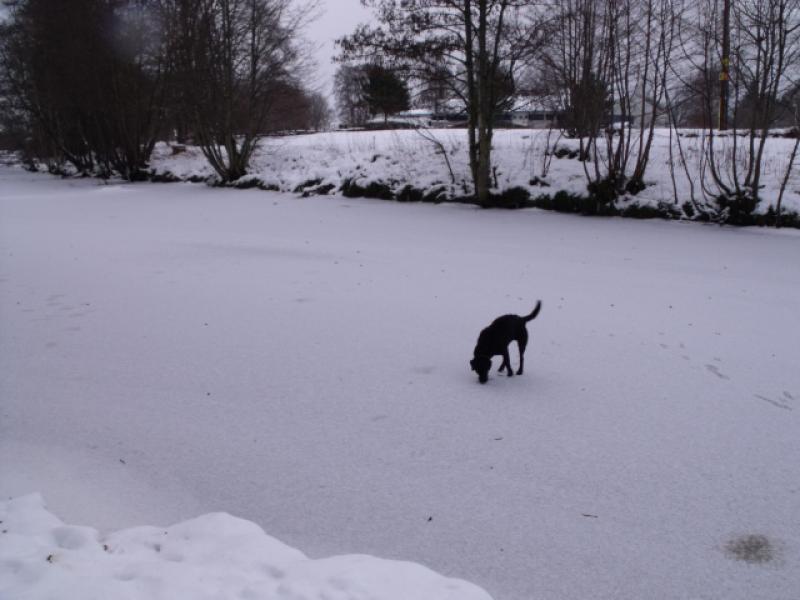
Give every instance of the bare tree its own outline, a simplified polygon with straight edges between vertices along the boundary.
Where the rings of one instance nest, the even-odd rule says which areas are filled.
[[[270,112],[265,121],[261,131],[265,134],[277,134],[310,129],[312,99],[307,91],[298,82],[288,81],[277,86],[275,90],[275,99],[272,104]]]
[[[369,119],[369,111],[363,96],[363,87],[366,76],[365,68],[361,65],[349,65],[343,64],[338,67],[334,79],[334,92],[338,109],[339,117],[343,123],[350,127],[361,126]]]
[[[324,130],[330,127],[332,116],[332,112],[327,99],[324,95],[318,92],[312,92],[309,97],[309,127],[316,131]]]
[[[206,158],[224,182],[234,181],[246,174],[252,155],[265,132],[267,121],[281,92],[289,84],[297,85],[294,76],[303,57],[297,44],[299,31],[312,13],[313,4],[294,5],[291,0],[161,0],[167,7],[166,14],[183,20],[169,28],[175,34],[173,62],[181,77],[183,88],[178,95],[189,108],[193,133]]]
[[[787,99],[788,108],[792,111],[794,125],[793,130],[795,137],[795,141],[792,147],[781,183],[775,209],[776,217],[775,226],[780,228],[782,213],[782,200],[792,172],[794,164],[800,150],[800,93],[796,90]]]
[[[579,139],[581,156],[590,191],[599,201],[611,201],[621,194],[639,192],[643,187],[657,121],[664,112],[663,101],[667,83],[668,68],[674,48],[676,23],[683,4],[678,0],[567,0],[552,4],[551,10],[557,21],[542,57],[544,80],[552,95],[561,99],[562,126],[568,134]]]
[[[602,124],[610,118],[610,91],[606,82],[600,79],[597,70],[597,60],[599,36],[598,22],[600,5],[596,0],[565,0],[561,2],[553,2],[548,5],[556,24],[541,52],[541,75],[543,87],[552,98],[558,98],[563,127],[571,137],[594,139]]]
[[[721,138],[714,130],[713,106],[710,99],[717,93],[718,83],[712,75],[719,70],[722,33],[719,29],[720,8],[715,0],[704,0],[693,36],[687,35],[682,44],[684,54],[702,76],[706,115],[704,163],[712,180],[708,184],[703,180],[705,194],[716,201],[720,210],[719,218],[731,222],[748,222],[749,216],[760,201],[765,147],[769,130],[779,114],[780,98],[791,86],[800,61],[800,0],[738,0],[731,5],[729,85],[732,95],[728,106],[733,127],[732,135]]]
[[[16,108],[26,114],[34,129],[34,136],[47,143],[41,148],[50,155],[54,153],[70,162],[80,171],[90,171],[97,168],[104,173],[117,172],[125,178],[134,179],[142,176],[160,128],[164,83],[164,74],[158,23],[150,17],[150,0],[76,0],[68,5],[40,0],[18,0],[10,5],[10,19],[3,27],[3,40],[0,46],[0,63],[3,80]]]
[[[741,88],[748,90],[750,116],[747,131],[746,164],[742,185],[735,191],[748,190],[754,200],[758,200],[762,170],[764,149],[769,129],[776,117],[779,96],[788,87],[787,68],[800,65],[800,0],[749,0],[735,3],[733,9],[736,40],[733,68],[738,77],[733,83],[737,105],[741,103]],[[735,105],[734,114],[739,109]]]
[[[340,59],[345,61],[368,62],[378,55],[417,81],[429,81],[445,69],[451,76],[448,82],[453,97],[460,100],[466,112],[470,167],[476,198],[481,205],[488,206],[491,202],[492,171],[491,152],[495,115],[501,103],[507,99],[502,92],[502,84],[506,87],[524,61],[530,57],[544,39],[539,14],[529,0],[408,0],[400,3],[389,0],[361,0],[365,5],[373,8],[380,24],[376,27],[361,27],[351,35],[337,41],[342,51]]]
[[[432,109],[434,114],[440,113],[446,106],[447,102],[453,98],[453,94],[452,89],[454,85],[453,76],[447,68],[443,67],[424,73],[424,77],[419,82],[415,102],[420,106]]]

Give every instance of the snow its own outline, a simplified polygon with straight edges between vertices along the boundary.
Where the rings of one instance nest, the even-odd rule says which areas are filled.
[[[283,191],[295,191],[297,186],[314,180],[340,188],[344,181],[350,179],[363,186],[374,181],[386,184],[396,193],[408,184],[425,192],[444,187],[451,198],[469,193],[471,189],[466,132],[462,129],[432,129],[423,131],[425,135],[438,141],[447,152],[455,183],[451,182],[450,172],[438,146],[412,130],[380,131],[342,131],[270,138],[263,140],[253,159],[251,177]],[[554,148],[578,151],[578,141],[560,136],[557,131],[521,129],[502,129],[495,132],[493,140],[494,173],[499,191],[519,186],[528,190],[532,196],[555,193],[560,190],[585,196],[587,183],[583,164],[576,159],[548,157]],[[681,205],[690,200],[692,191],[675,146],[671,158],[669,129],[657,129],[645,180],[648,187],[628,201],[654,207],[660,203]],[[775,205],[794,142],[793,139],[771,137],[766,141],[761,193],[762,201],[755,212],[763,213]],[[157,145],[152,164],[157,173],[170,173],[182,179],[210,177],[215,175],[198,148],[190,147],[183,154],[173,155],[170,147],[164,143]],[[695,200],[702,204],[700,162],[703,140],[698,131],[684,130],[681,141],[694,189]],[[795,164],[782,204],[785,212],[800,212],[800,164]],[[731,156],[732,137],[721,137],[716,140],[718,156]],[[549,188],[529,184],[534,178],[545,180]],[[704,171],[709,191],[714,189],[707,167]],[[669,167],[671,162],[675,172],[674,187]],[[724,171],[730,164],[730,157],[722,161]],[[550,165],[546,172],[542,169],[548,159]]]
[[[416,564],[354,555],[315,560],[265,534],[256,524],[222,513],[210,514],[165,528],[139,527],[103,535],[91,528],[65,525],[47,510],[40,495],[34,494],[0,504],[0,516],[4,529],[0,539],[0,598],[74,598],[164,600],[185,596],[199,600],[224,598],[292,600],[403,600],[407,598],[434,598],[446,600],[488,600],[488,593],[467,582],[444,578]]]
[[[257,566],[293,552],[259,530],[308,555],[289,570],[302,594],[329,593],[330,568],[374,595],[400,593],[397,581],[447,592],[447,583],[416,566],[362,567],[353,554],[409,561],[482,587],[496,600],[619,598],[785,599],[800,590],[800,424],[799,232],[740,229],[684,223],[584,218],[540,211],[487,211],[464,205],[426,205],[213,188],[200,184],[103,184],[93,180],[58,179],[0,166],[0,497],[17,506],[28,559],[2,554],[0,597],[40,599],[50,585],[117,586],[115,574],[134,574],[127,592],[203,598],[199,577],[206,572],[228,591],[273,580]],[[540,298],[543,312],[532,322],[524,376],[509,378],[494,373],[483,387],[467,366],[478,332],[500,313],[528,313]],[[221,510],[257,525],[218,515],[188,522],[194,543],[180,545],[182,568],[147,549],[155,530],[140,525],[173,523]],[[252,532],[242,544],[273,545],[276,553],[238,554],[221,538],[241,530]],[[132,563],[93,542],[123,539]],[[53,514],[45,513],[32,492],[41,492]],[[47,563],[53,550],[67,562]]]

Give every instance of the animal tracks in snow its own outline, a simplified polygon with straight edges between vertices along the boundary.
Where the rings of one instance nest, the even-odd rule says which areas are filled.
[[[95,311],[91,302],[81,301],[69,302],[65,294],[53,293],[39,300],[39,302],[29,300],[25,301],[21,299],[16,302],[19,312],[28,316],[31,323],[49,323],[60,322],[63,326],[62,331],[74,332],[81,331],[81,327],[75,324],[77,320],[87,316]],[[48,349],[56,347],[56,343],[45,345]]]
[[[770,404],[778,408],[790,411],[794,409],[788,404],[780,400],[775,400],[767,397],[760,394],[753,394],[754,397]],[[789,396],[789,400],[792,397],[786,392],[784,394]]]
[[[725,380],[730,380],[730,377],[721,372],[717,366],[710,364],[704,364],[705,368],[710,372],[719,378]]]
[[[710,363],[703,363],[705,370],[722,380],[728,380],[732,379],[720,369],[717,365]],[[679,356],[685,361],[691,364],[693,363],[692,357],[688,354],[686,344],[678,341],[677,348],[680,352]],[[672,349],[670,345],[662,341],[663,342],[658,342],[658,346],[663,350],[667,351]],[[715,356],[712,361],[720,363],[722,362],[721,358]],[[659,335],[663,335],[663,332],[659,332]]]
[[[793,404],[796,399],[789,391],[783,390],[782,394],[772,397],[758,393],[752,393],[753,397],[774,407],[789,411],[794,410]],[[705,370],[717,378],[724,381],[732,381],[731,377],[721,370],[719,366],[711,363],[702,363]],[[692,358],[689,354],[681,353],[680,357],[689,364],[693,364]],[[670,345],[659,341],[658,346],[663,350],[670,350]],[[687,346],[681,341],[678,345],[679,350],[685,351]],[[715,356],[712,361],[722,364],[722,359]]]

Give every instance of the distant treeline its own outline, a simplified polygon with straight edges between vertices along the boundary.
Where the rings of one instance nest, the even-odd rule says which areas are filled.
[[[0,25],[0,129],[5,146],[23,150],[28,159],[49,161],[55,169],[64,160],[80,172],[118,175],[133,180],[143,177],[155,142],[162,138],[198,144],[223,181],[233,180],[244,174],[259,136],[279,130],[324,128],[330,116],[325,98],[306,89],[306,58],[298,37],[308,15],[305,6],[291,0],[72,0],[66,3],[49,0],[11,0],[7,19]]]

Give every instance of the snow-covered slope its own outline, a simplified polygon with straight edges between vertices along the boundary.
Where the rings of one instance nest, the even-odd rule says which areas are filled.
[[[347,179],[365,187],[371,182],[379,182],[396,193],[409,185],[426,193],[442,189],[451,199],[471,192],[465,130],[448,129],[423,132],[429,139],[414,130],[352,132],[343,131],[263,139],[252,162],[250,179],[283,191],[294,191],[305,184],[310,189],[339,189]],[[520,186],[532,195],[553,194],[560,190],[585,196],[587,183],[583,164],[575,158],[579,143],[545,130],[497,130],[493,140],[493,174],[499,191]],[[691,199],[702,204],[701,175],[702,137],[688,130],[681,141],[686,163],[686,170],[668,130],[657,130],[646,176],[647,188],[627,201],[652,206],[662,203],[679,208]],[[763,213],[775,204],[794,140],[772,136],[767,139],[760,194],[763,200],[755,212]],[[155,173],[163,174],[168,172],[182,179],[210,177],[214,174],[198,148],[189,147],[181,154],[173,155],[169,145],[161,143],[157,146],[152,162]],[[783,200],[783,211],[800,212],[800,164],[796,164]],[[719,156],[729,154],[732,138],[717,139]],[[530,184],[535,178],[547,182],[547,187]],[[715,189],[705,168],[709,191]],[[669,164],[674,168],[674,183]]]
[[[4,168],[0,170],[0,498],[40,491],[58,518],[107,532],[138,526],[166,524],[221,510],[248,520],[313,558],[355,553],[410,561],[479,585],[497,600],[675,599],[734,600],[794,600],[800,587],[800,370],[800,232],[739,229],[683,223],[581,218],[535,210],[485,211],[463,205],[418,205],[211,188],[201,184],[106,185],[94,180],[65,180]],[[525,375],[509,378],[494,374],[483,387],[467,366],[479,331],[500,313],[529,313],[538,298],[543,310],[531,325]]]

